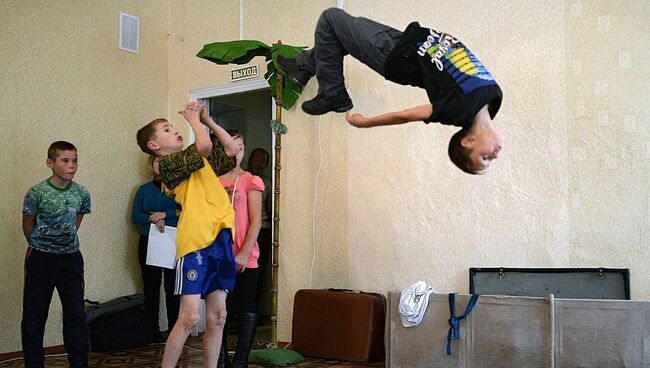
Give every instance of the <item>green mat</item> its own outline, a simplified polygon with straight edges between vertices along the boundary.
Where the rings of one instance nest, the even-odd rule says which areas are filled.
[[[297,363],[303,361],[304,357],[298,353],[292,350],[277,348],[272,349],[260,349],[251,351],[249,358],[249,363],[254,363],[275,366],[285,366]]]

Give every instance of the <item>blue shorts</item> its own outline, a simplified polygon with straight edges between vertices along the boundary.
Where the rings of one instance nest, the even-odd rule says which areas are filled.
[[[234,288],[236,277],[236,266],[234,256],[232,250],[232,239],[230,229],[222,229],[213,243],[209,246],[203,249],[197,250],[182,257],[176,261],[175,269],[176,273],[174,295],[195,295],[199,294],[203,297],[218,289],[228,292]]]

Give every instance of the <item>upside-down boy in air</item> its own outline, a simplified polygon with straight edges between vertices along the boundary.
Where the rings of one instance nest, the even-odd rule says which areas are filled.
[[[492,121],[501,106],[502,92],[493,77],[468,48],[453,36],[420,26],[418,22],[413,22],[403,32],[362,17],[353,17],[337,7],[323,11],[316,27],[314,48],[299,52],[293,60],[279,56],[277,62],[283,72],[300,87],[304,87],[311,77],[316,76],[319,86],[317,96],[301,105],[304,112],[313,115],[321,115],[331,111],[345,113],[346,121],[357,127],[370,127],[401,124],[414,121],[437,122],[463,128],[450,138],[448,151],[451,161],[464,172],[475,174],[483,174],[498,155],[503,145],[503,138],[494,131]],[[426,90],[430,103],[403,110],[370,117],[350,113],[353,104],[345,88],[343,72],[343,59],[348,53],[390,81],[403,85],[412,85]]]

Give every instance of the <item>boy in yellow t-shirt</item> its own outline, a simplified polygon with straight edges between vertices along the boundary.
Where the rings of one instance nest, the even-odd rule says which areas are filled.
[[[155,119],[137,132],[137,141],[143,152],[160,157],[160,171],[163,191],[174,199],[183,208],[178,223],[176,246],[176,285],[175,294],[182,296],[179,317],[168,338],[164,352],[162,367],[175,367],[183,348],[184,344],[192,329],[199,321],[199,304],[202,297],[206,301],[206,329],[203,338],[203,350],[204,366],[213,367],[217,365],[223,330],[226,319],[226,295],[234,286],[236,271],[232,247],[232,240],[234,236],[234,212],[227,195],[217,177],[231,170],[235,165],[234,157],[240,148],[225,130],[219,126],[210,118],[202,104],[190,101],[180,113],[188,121],[195,136],[195,143],[184,149],[182,137],[166,119]],[[202,127],[202,123],[214,132],[221,145],[214,149],[207,132]]]

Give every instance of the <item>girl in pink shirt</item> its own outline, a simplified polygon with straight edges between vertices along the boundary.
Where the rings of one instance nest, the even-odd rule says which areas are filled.
[[[232,363],[232,367],[247,367],[249,354],[257,326],[256,297],[259,249],[257,239],[261,224],[262,194],[264,190],[264,184],[261,178],[243,170],[241,166],[245,145],[244,138],[240,132],[234,131],[228,131],[234,139],[242,148],[236,157],[237,163],[236,167],[218,178],[231,199],[235,213],[235,236],[233,247],[237,270],[237,277],[234,290],[227,297],[228,319],[231,324],[233,318],[237,317],[237,345]],[[224,335],[222,341],[222,352],[219,357],[218,367],[231,366],[225,362],[229,358],[227,352],[227,328],[224,328]]]

